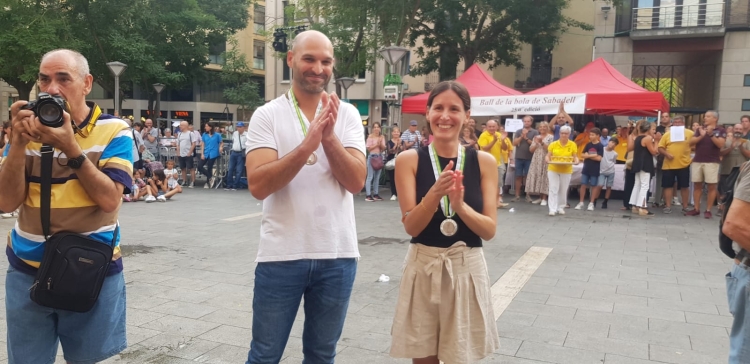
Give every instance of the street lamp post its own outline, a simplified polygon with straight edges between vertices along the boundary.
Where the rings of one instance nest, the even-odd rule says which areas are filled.
[[[391,46],[380,49],[379,52],[389,65],[391,71],[398,70],[397,72],[389,72],[385,77],[384,86],[394,85],[398,87],[398,92],[399,96],[397,101],[388,101],[389,109],[388,122],[389,126],[393,126],[394,122],[393,120],[394,112],[390,112],[392,108],[397,108],[400,106],[401,84],[401,80],[402,72],[400,67],[397,67],[399,63],[409,51],[407,48],[396,46]]]
[[[348,102],[348,88],[349,88],[355,83],[355,79],[350,77],[341,77],[336,79],[336,83],[341,86],[344,90],[344,95],[343,99]]]
[[[158,128],[158,119],[160,115],[160,95],[165,86],[165,85],[160,83],[156,83],[152,85],[154,89],[157,93],[156,103],[155,110],[155,114],[154,119],[156,120],[157,126]]]
[[[119,117],[121,113],[120,106],[120,95],[119,78],[128,66],[124,63],[118,62],[110,62],[106,64],[112,73],[113,73],[115,82],[114,102],[115,104],[115,116]]]

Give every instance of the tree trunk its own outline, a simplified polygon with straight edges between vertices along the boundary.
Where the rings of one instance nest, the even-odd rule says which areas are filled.
[[[18,78],[11,79],[4,79],[8,84],[15,88],[19,95],[19,100],[29,101],[31,92],[35,84],[35,81],[24,81]]]
[[[440,81],[453,80],[456,78],[457,71],[457,67],[460,59],[458,55],[457,48],[453,45],[441,45],[440,50],[439,79]]]

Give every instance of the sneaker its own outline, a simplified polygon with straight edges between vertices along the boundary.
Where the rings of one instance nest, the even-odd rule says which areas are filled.
[[[365,201],[369,202],[373,202],[374,201],[373,197],[368,195],[368,197],[367,195]]]
[[[603,200],[601,207],[603,209],[607,209],[607,206],[608,200],[604,199],[606,200]]]
[[[520,201],[520,197],[518,196],[517,196],[511,201],[515,202],[519,202]]]
[[[556,216],[556,212],[552,211],[550,211],[548,215],[551,216]]]
[[[226,187],[222,190],[227,191],[233,190],[231,188],[227,187]]]
[[[527,194],[525,198],[526,201],[530,203],[534,203],[533,202],[530,196]]]
[[[542,206],[546,206],[548,205],[547,200],[542,200],[540,204]]]
[[[500,209],[504,208],[510,205],[507,203],[501,202],[497,204],[497,208]]]
[[[391,201],[395,201],[397,200],[397,196],[396,195],[392,195],[390,199]]]
[[[704,218],[707,219],[711,219],[712,217],[712,213],[709,211],[705,211],[704,214]]]
[[[146,197],[145,200],[146,203],[151,203],[156,201],[156,198],[154,196],[150,195]]]
[[[164,195],[161,195],[156,198],[156,201],[161,202],[166,202],[167,199],[166,198]]]
[[[699,216],[700,214],[700,212],[694,209],[691,210],[686,212],[685,215],[688,216]]]
[[[132,200],[130,195],[123,195],[123,201],[126,202],[131,202]]]
[[[561,215],[565,215],[565,212],[563,208],[559,208],[561,209],[558,209],[557,213]]]
[[[208,183],[204,184],[204,187],[202,188],[207,189],[211,188],[209,186],[210,182],[206,182]]]
[[[673,206],[681,206],[681,202],[680,204],[679,198],[675,197],[673,199]]]
[[[583,208],[584,204],[583,202],[580,202],[576,205],[575,210],[581,210]]]
[[[380,196],[376,194],[376,195],[373,196],[373,199],[376,201],[383,201],[383,200]]]
[[[236,188],[232,188],[229,190],[233,191],[237,191],[237,189]]]
[[[16,211],[9,213],[5,213],[1,215],[0,216],[1,217],[4,219],[9,218],[14,218],[18,217],[18,213]]]
[[[194,188],[194,182],[190,182],[190,185],[189,183],[188,188],[192,188],[190,189]]]
[[[186,181],[185,183],[184,181],[179,185],[182,187],[186,187],[188,185]]]
[[[593,203],[589,203],[587,209],[587,211],[594,211],[594,205]]]
[[[540,199],[536,199],[530,202],[533,204],[540,204],[542,200]]]

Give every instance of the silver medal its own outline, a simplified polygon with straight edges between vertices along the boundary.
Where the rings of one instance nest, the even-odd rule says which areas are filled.
[[[313,152],[308,158],[306,164],[307,165],[311,165],[309,166],[316,164],[318,158],[316,152]]]
[[[458,224],[452,219],[445,219],[440,225],[440,230],[442,234],[449,237],[455,235],[458,229]]]

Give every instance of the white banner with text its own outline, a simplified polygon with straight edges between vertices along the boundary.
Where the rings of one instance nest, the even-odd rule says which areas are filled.
[[[508,96],[486,97],[471,97],[471,116],[519,115],[554,115],[558,113],[560,103],[565,103],[565,111],[569,114],[583,114],[585,111],[586,94],[561,94],[557,95],[522,95]]]

